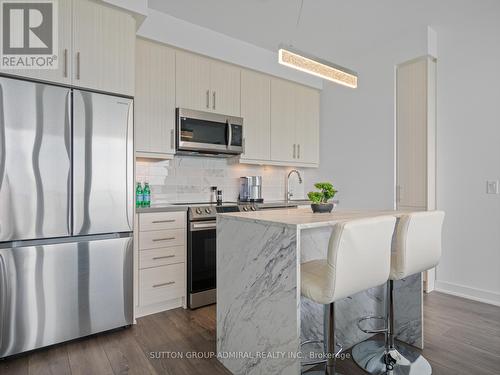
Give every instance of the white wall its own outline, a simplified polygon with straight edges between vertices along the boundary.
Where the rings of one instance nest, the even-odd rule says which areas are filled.
[[[395,39],[376,46],[373,51],[362,51],[361,57],[356,60],[359,76],[359,86],[356,90],[325,83],[321,96],[320,157],[320,169],[306,171],[306,180],[311,189],[313,183],[322,180],[330,180],[339,191],[337,198],[340,202],[340,208],[351,209],[392,209],[394,205],[394,149],[394,118],[395,64],[426,54],[427,44],[427,29],[422,28],[406,35],[399,35]]]
[[[465,19],[447,21],[434,27],[438,36],[438,142],[437,201],[438,207],[446,212],[443,242],[443,257],[437,272],[437,288],[450,292],[500,304],[500,195],[486,195],[486,180],[500,180],[500,69],[500,3],[494,6],[479,15],[472,13]]]

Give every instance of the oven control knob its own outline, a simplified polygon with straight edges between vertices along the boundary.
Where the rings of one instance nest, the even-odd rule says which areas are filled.
[[[196,208],[196,213],[200,215],[201,213],[202,215],[202,210],[200,208]]]
[[[257,211],[256,210],[255,206],[251,206],[251,210],[253,211]]]
[[[210,208],[206,208],[205,211],[208,215],[209,214],[211,213],[211,209]]]

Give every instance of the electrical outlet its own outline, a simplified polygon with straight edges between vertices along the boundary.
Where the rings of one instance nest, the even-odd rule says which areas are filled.
[[[487,181],[487,194],[499,194],[499,181],[497,180],[495,181]]]

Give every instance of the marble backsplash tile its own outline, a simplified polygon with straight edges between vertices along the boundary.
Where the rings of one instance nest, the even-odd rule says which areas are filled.
[[[284,194],[287,174],[291,168],[286,167],[250,165],[236,163],[229,159],[221,159],[205,157],[178,156],[171,160],[164,160],[158,161],[139,159],[136,164],[136,181],[147,182],[151,185],[153,203],[196,202],[204,202],[210,200],[210,186],[216,186],[223,191],[223,199],[228,202],[237,200],[239,192],[239,177],[246,176],[261,175],[263,179],[262,196],[267,201],[280,200],[284,199]],[[291,178],[291,189],[294,194],[294,199],[304,198],[304,184],[299,184],[295,174]]]

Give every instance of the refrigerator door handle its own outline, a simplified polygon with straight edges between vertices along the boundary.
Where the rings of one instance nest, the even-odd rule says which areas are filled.
[[[5,116],[3,98],[4,94],[3,89],[1,82],[0,83],[0,190],[3,183],[5,171],[6,163],[6,157],[5,130]]]
[[[9,291],[9,287],[7,277],[7,271],[4,258],[0,251],[0,322],[4,322],[6,317],[6,313],[5,311],[8,305],[8,301],[9,297],[8,295]],[[1,334],[1,329],[0,332]]]
[[[71,236],[73,233],[73,192],[72,159],[73,161],[72,150],[72,103],[72,94],[71,90],[69,90],[66,97],[66,120],[64,136],[65,138],[65,142],[68,158],[70,161],[70,168],[68,173],[67,188],[68,195],[67,204],[67,226],[68,232]]]
[[[127,141],[126,154],[126,210],[127,220],[130,230],[133,230],[133,196],[134,192],[133,179],[134,173],[133,168],[134,158],[133,133],[134,135],[133,126],[133,102],[130,102],[128,109],[126,143]]]

